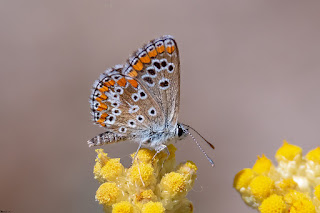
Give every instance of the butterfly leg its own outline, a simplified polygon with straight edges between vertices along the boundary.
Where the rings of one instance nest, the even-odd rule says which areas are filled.
[[[89,147],[96,146],[104,145],[105,144],[114,143],[125,140],[125,138],[114,133],[109,131],[102,133],[87,141]]]
[[[142,142],[140,142],[137,150],[132,160],[131,166],[132,166],[136,158],[138,153],[141,148],[142,144]]]
[[[162,167],[163,169],[164,162],[169,158],[170,154],[168,147],[165,145],[163,144],[161,145],[155,149],[156,151],[155,155],[153,156],[152,161],[153,161],[157,154],[161,152],[163,150],[165,150],[167,154],[167,157],[163,160],[162,165],[161,169]]]

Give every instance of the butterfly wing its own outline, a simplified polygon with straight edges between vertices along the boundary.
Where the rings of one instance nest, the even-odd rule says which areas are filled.
[[[180,97],[180,64],[178,47],[172,36],[164,36],[151,41],[141,49],[138,50],[129,60],[122,72],[124,75],[132,77],[144,86],[158,104],[164,115],[164,123],[161,124],[166,128],[171,130],[177,125]]]
[[[180,67],[178,50],[175,40],[170,36],[164,36],[149,43],[135,53],[133,55],[124,66],[118,65],[106,71],[100,77],[94,84],[90,98],[91,108],[94,122],[99,125],[108,129],[108,131],[88,141],[90,146],[116,142],[128,139],[134,139],[138,141],[144,142],[149,139],[151,134],[166,129],[173,130],[177,123],[177,118],[179,107]]]
[[[105,143],[109,143],[116,142],[127,139],[135,139],[140,140],[146,133],[151,122],[157,124],[163,123],[164,118],[163,114],[158,105],[148,92],[146,88],[133,78],[129,76],[125,76],[121,73],[123,66],[118,64],[117,66],[106,71],[100,77],[93,85],[92,93],[90,99],[93,121],[97,124],[108,129],[107,134],[97,136],[89,141],[88,142],[90,146],[95,145],[101,145]],[[150,111],[152,109],[152,114]]]

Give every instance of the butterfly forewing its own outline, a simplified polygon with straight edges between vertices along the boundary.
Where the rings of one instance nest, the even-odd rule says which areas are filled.
[[[153,40],[135,53],[133,57],[129,61],[129,65],[123,69],[123,74],[132,76],[145,87],[155,100],[164,114],[165,119],[161,125],[167,128],[172,129],[177,123],[177,118],[179,109],[180,89],[180,71],[179,52],[175,40],[170,36],[164,36],[160,38]]]

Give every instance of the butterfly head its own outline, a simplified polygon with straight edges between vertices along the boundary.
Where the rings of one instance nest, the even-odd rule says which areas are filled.
[[[180,140],[184,138],[188,135],[188,128],[182,124],[180,123],[178,123],[176,128],[175,133],[176,138],[178,138]]]

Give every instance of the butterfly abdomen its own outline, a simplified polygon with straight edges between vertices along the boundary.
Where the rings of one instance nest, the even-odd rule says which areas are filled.
[[[125,138],[121,136],[116,134],[109,131],[102,133],[87,141],[87,142],[90,148],[92,146],[97,146],[107,144],[118,142],[124,140],[125,140]]]

